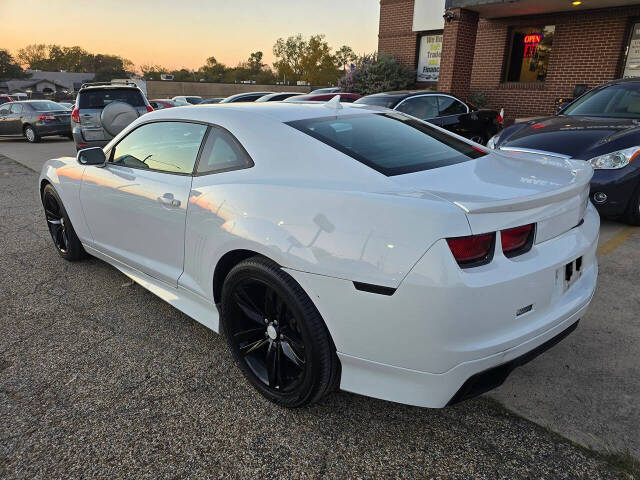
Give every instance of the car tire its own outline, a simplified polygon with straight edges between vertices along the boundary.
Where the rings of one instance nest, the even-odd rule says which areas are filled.
[[[80,260],[88,256],[76,234],[74,229],[61,200],[53,186],[48,183],[43,190],[42,195],[42,202],[49,231],[53,242],[59,255],[66,260],[71,261],[75,261]]]
[[[631,225],[640,226],[640,186],[639,184],[633,193],[629,201],[624,217],[625,222]]]
[[[332,340],[325,324],[314,304],[299,284],[275,263],[261,256],[256,256],[243,261],[236,265],[225,278],[221,298],[221,326],[236,363],[250,383],[266,398],[279,405],[291,408],[302,407],[318,401],[334,388],[339,376],[339,362]]]
[[[25,126],[23,132],[26,139],[29,143],[36,143],[40,141],[41,139],[34,127],[30,125],[26,125],[28,126]]]

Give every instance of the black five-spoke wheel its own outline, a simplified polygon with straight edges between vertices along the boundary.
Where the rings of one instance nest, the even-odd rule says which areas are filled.
[[[271,388],[285,392],[293,389],[300,380],[305,368],[305,349],[300,329],[293,314],[284,301],[268,284],[256,279],[246,279],[235,287],[234,300],[241,314],[236,317],[232,334],[233,339],[249,368],[263,383]]]
[[[42,199],[46,221],[53,242],[60,256],[67,260],[75,261],[85,257],[86,253],[74,230],[60,198],[52,185],[48,184],[44,188],[42,194]]]
[[[66,254],[68,251],[69,240],[65,228],[64,217],[60,206],[56,198],[50,192],[46,192],[43,198],[43,202],[45,210],[45,214],[49,230],[54,243],[61,254]]]
[[[315,307],[298,284],[275,264],[261,257],[253,257],[234,267],[225,280],[222,296],[223,328],[237,363],[254,386],[269,399],[286,406],[295,407],[312,403],[324,395],[335,383],[338,367],[335,351],[325,325]]]

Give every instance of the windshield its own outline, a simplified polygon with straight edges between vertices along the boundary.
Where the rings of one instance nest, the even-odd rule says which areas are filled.
[[[485,151],[439,130],[425,123],[395,112],[380,114],[368,114],[340,117],[329,117],[301,120],[287,123],[292,127],[315,138],[387,176],[398,175],[441,167],[463,162],[486,155]]]
[[[66,108],[58,103],[50,101],[38,101],[34,102],[29,103],[32,108],[37,111],[49,111],[66,110]]]
[[[359,104],[363,104],[388,108],[393,108],[393,107],[397,101],[396,97],[385,95],[374,95],[372,96],[364,97],[357,100],[353,103]]]
[[[591,91],[565,109],[561,114],[572,116],[588,116],[603,117],[626,118],[640,118],[640,83],[634,83],[612,85],[604,88]]]

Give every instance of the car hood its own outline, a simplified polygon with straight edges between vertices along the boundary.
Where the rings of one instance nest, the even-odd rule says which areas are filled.
[[[619,137],[640,131],[640,126],[637,121],[629,119],[607,118],[559,115],[535,120],[527,123],[527,125],[513,133],[499,143],[499,148],[523,148],[562,154],[567,156],[580,158],[582,153],[592,150]]]

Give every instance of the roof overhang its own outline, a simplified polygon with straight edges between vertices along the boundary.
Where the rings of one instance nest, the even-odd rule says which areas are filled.
[[[639,4],[638,0],[582,0],[581,4],[574,6],[571,0],[446,0],[445,6],[447,9],[456,8],[463,8],[477,12],[483,18],[496,18],[529,15],[535,15],[559,12],[578,12],[588,10],[615,7],[621,7],[635,5]]]

